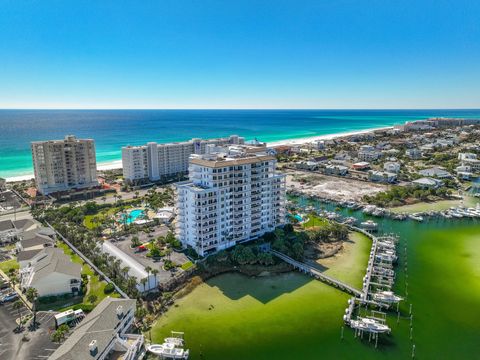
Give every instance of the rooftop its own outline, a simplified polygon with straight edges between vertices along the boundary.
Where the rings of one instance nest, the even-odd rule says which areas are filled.
[[[71,335],[65,341],[48,359],[53,360],[93,360],[98,358],[97,355],[101,355],[118,333],[117,327],[120,321],[127,315],[130,310],[135,309],[136,304],[136,300],[128,299],[119,299],[107,297],[95,307],[75,329]],[[93,356],[89,350],[89,345],[95,340],[98,351]]]

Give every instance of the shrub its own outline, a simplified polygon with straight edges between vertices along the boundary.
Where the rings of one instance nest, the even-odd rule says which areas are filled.
[[[72,309],[75,310],[79,310],[79,309],[84,311],[85,312],[89,312],[93,310],[95,306],[91,304],[85,304],[81,303],[83,304],[78,304],[73,306]]]
[[[108,283],[105,287],[104,289],[104,293],[107,294],[108,294],[112,293],[115,289],[114,285],[112,283]]]

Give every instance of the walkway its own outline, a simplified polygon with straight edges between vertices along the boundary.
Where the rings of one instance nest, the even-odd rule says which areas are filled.
[[[336,288],[352,295],[359,297],[363,295],[361,291],[345,283],[324,274],[314,267],[296,260],[282,253],[275,250],[271,250],[272,255],[274,255],[293,266],[295,268],[305,273],[307,273],[319,280]]]

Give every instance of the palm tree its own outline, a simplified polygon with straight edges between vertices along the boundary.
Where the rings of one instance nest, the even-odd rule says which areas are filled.
[[[22,319],[21,310],[23,306],[23,304],[21,300],[17,300],[13,305],[13,309],[18,311],[19,321],[17,328],[19,330],[21,329],[22,325]]]
[[[155,285],[155,289],[157,286],[157,276],[159,272],[159,270],[157,269],[152,269],[151,273],[154,275]]]
[[[149,266],[146,266],[145,269],[146,273],[147,271],[147,275],[149,287],[148,291],[149,289],[150,291],[150,283],[149,276],[152,270],[153,269]]]
[[[140,282],[143,286],[145,292],[146,290],[146,288],[147,278],[142,278],[140,281]]]
[[[36,324],[36,302],[38,298],[38,292],[35,288],[31,287],[27,289],[26,296],[27,300],[32,303],[34,316],[33,319],[33,327],[35,330]]]
[[[126,279],[128,275],[128,273],[130,269],[130,267],[126,266],[123,268],[121,269],[123,270],[121,270],[124,277]]]
[[[127,289],[129,294],[135,294],[137,290],[137,278],[134,276],[130,277],[129,277],[127,281]]]

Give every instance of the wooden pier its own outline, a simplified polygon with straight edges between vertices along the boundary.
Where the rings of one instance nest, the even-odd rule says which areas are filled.
[[[336,288],[354,296],[361,297],[363,292],[345,283],[324,274],[320,271],[314,267],[296,260],[282,253],[275,250],[271,250],[272,255],[274,255],[293,266],[294,268],[312,276],[321,281]]]

